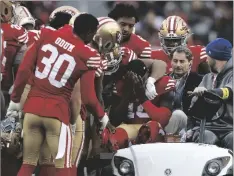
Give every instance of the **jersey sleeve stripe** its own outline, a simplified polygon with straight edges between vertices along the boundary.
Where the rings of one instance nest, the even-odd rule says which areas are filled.
[[[207,57],[207,55],[202,55],[204,56],[200,56],[200,59],[203,59]]]
[[[24,38],[20,39],[17,40],[21,43],[27,43],[28,41],[28,36],[27,34]]]
[[[133,51],[130,51],[129,63],[132,59],[133,57]]]
[[[204,51],[199,54],[202,55],[206,54],[206,52]]]
[[[201,51],[205,51],[206,48],[202,48]]]
[[[149,54],[141,54],[140,57],[147,57],[148,58],[152,56]]]
[[[18,37],[18,40],[22,40],[21,39],[26,37],[28,34],[26,31],[24,34]]]
[[[142,51],[142,54],[151,54],[151,51]]]

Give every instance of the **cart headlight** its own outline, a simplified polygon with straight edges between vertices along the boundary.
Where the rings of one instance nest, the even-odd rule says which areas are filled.
[[[208,174],[213,175],[211,176],[215,175],[219,175],[217,174],[219,173],[221,169],[220,170],[221,167],[219,163],[215,161],[210,162],[207,166],[207,170]]]
[[[119,174],[123,176],[134,176],[134,166],[132,161],[128,159],[123,157],[115,156],[114,158],[114,162],[115,166],[118,170]]]
[[[230,160],[230,157],[228,156],[226,157],[216,158],[211,160],[207,162],[203,171],[203,175],[204,174],[211,176],[217,176],[222,170],[222,169],[226,167]]]

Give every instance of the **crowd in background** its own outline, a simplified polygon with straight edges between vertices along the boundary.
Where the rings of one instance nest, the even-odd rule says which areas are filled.
[[[180,16],[187,22],[190,27],[193,34],[190,41],[189,40],[190,44],[197,44],[206,45],[209,41],[213,40],[218,37],[222,37],[227,39],[233,44],[233,3],[232,1],[187,1],[178,2],[168,1],[129,1],[125,3],[130,3],[136,7],[139,13],[140,18],[140,22],[136,26],[136,33],[140,35],[151,43],[153,47],[160,46],[160,42],[158,36],[158,30],[163,20],[168,16],[172,15],[176,15]],[[47,23],[49,15],[56,6],[56,1],[33,1],[29,2],[24,2],[29,9],[37,19],[40,19],[43,23]],[[105,2],[106,8],[111,9],[116,3],[124,1],[108,1],[110,2]]]

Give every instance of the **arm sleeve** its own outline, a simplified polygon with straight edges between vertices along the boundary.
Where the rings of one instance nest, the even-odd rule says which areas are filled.
[[[91,70],[86,72],[82,75],[80,84],[81,88],[81,95],[82,103],[88,107],[93,114],[95,116],[99,118],[97,119],[101,119],[104,115],[105,113],[96,95],[95,87],[94,83],[95,77],[95,70]]]
[[[231,88],[230,89],[232,92],[233,90],[233,76],[230,76],[228,83],[223,87]]]
[[[29,47],[24,56],[23,59],[22,63],[21,63],[17,73],[16,79],[14,83],[14,88],[12,93],[11,98],[12,101],[17,103],[21,101],[20,100],[22,94],[24,90],[24,88],[28,81],[33,70],[34,70],[36,63],[37,53],[38,49],[38,45],[39,44],[35,43]]]
[[[150,59],[151,57],[151,53],[152,51],[150,43],[142,38],[143,37],[138,36],[140,41],[142,44],[142,49],[141,47],[140,52],[138,56],[140,59]]]

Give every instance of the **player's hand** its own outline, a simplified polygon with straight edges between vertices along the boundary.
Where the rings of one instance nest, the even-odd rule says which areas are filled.
[[[22,114],[22,109],[20,103],[16,103],[12,101],[10,101],[9,106],[7,110],[6,117],[21,118]]]
[[[196,87],[191,95],[202,96],[205,91],[206,91],[208,90],[204,87]]]
[[[20,111],[21,109],[20,103],[16,103],[12,101],[10,101],[9,106],[7,111]]]
[[[149,77],[146,82],[146,88],[145,93],[149,100],[153,100],[158,94],[157,95],[155,84],[153,84],[157,81],[152,77]]]
[[[176,80],[172,79],[169,79],[167,84],[165,88],[166,91],[172,89],[174,89],[176,86]]]
[[[111,133],[113,131],[114,132],[115,131],[115,127],[111,125],[111,123],[109,121],[109,117],[107,115],[106,113],[100,121],[101,125],[100,123],[99,133],[101,134],[105,128],[109,129]]]
[[[135,74],[134,74],[133,78],[134,86],[134,92],[136,96],[136,98],[141,102],[139,103],[143,103],[148,100],[147,96],[145,94],[145,88],[144,83],[141,77],[142,76],[139,76]]]

